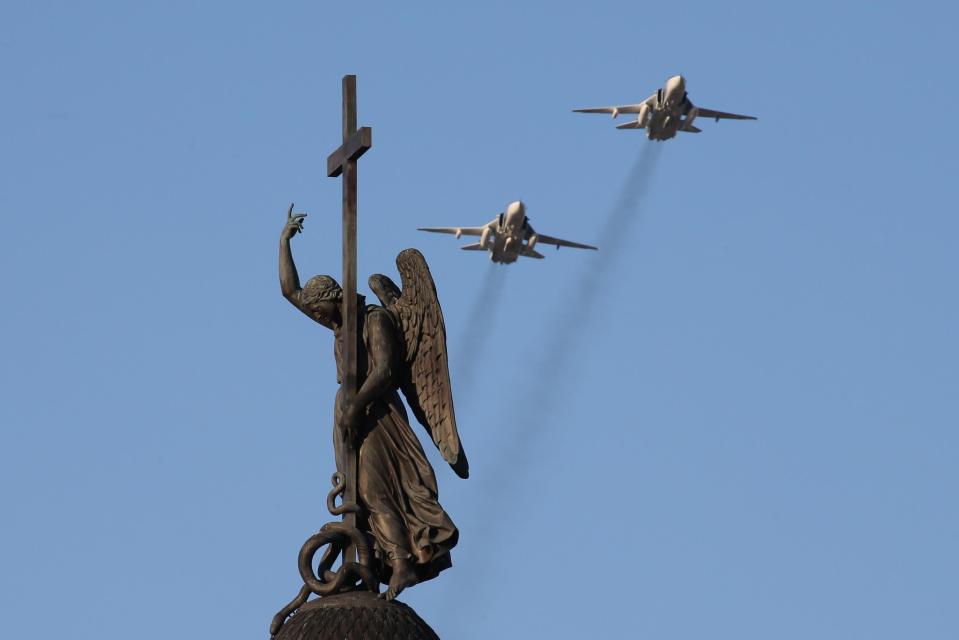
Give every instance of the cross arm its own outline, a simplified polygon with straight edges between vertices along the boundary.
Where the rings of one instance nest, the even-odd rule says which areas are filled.
[[[370,127],[362,127],[356,131],[335,151],[327,159],[328,177],[336,177],[340,175],[348,162],[356,160],[372,146],[372,133]]]

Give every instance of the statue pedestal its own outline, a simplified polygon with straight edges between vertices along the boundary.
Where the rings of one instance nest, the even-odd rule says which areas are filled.
[[[388,602],[367,591],[357,591],[314,599],[302,605],[280,630],[274,640],[440,640],[435,632],[407,605],[397,602]]]

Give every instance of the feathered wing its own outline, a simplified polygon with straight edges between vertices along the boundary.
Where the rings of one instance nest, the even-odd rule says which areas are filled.
[[[392,279],[379,274],[370,277],[369,284],[384,305],[392,311],[398,319],[405,348],[401,376],[401,388],[416,418],[426,429],[444,458],[459,476],[465,478],[469,475],[468,462],[457,431],[448,364],[445,324],[432,277],[423,255],[415,249],[406,249],[397,256],[396,262],[403,285],[401,294]]]
[[[369,286],[377,296],[383,306],[387,308],[392,308],[396,301],[400,297],[401,293],[399,288],[391,278],[382,274],[372,274],[368,280]]]

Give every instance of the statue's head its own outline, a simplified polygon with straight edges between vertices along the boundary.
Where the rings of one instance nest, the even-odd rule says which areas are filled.
[[[300,302],[312,315],[317,322],[332,329],[338,327],[341,323],[340,311],[342,300],[342,290],[340,286],[332,277],[325,275],[311,277],[300,292]]]

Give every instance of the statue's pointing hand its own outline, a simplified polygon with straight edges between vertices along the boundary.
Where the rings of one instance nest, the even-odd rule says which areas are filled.
[[[282,234],[284,239],[290,239],[298,233],[302,232],[304,219],[308,215],[305,213],[293,213],[294,204],[292,202],[289,207],[287,221]]]

